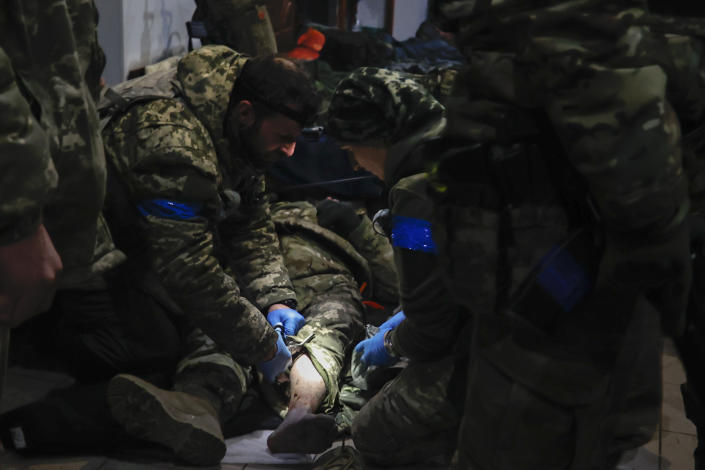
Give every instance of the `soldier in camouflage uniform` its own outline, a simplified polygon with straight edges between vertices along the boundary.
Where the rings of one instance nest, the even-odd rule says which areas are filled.
[[[56,1],[48,2],[7,0],[2,5],[0,43],[0,74],[3,78],[2,122],[3,168],[0,185],[0,322],[15,325],[46,308],[51,298],[53,280],[63,263],[63,272],[58,278],[58,288],[85,289],[101,284],[100,273],[119,261],[120,254],[114,251],[104,224],[96,224],[102,205],[105,188],[105,166],[95,107],[84,78],[86,62],[78,47],[84,36],[79,30],[86,32],[96,26],[90,17],[87,22],[78,21],[77,2]]]
[[[466,405],[455,458],[456,468],[612,468],[624,449],[647,442],[656,426],[660,397],[659,322],[667,335],[682,335],[690,278],[689,229],[686,218],[690,205],[680,149],[680,127],[670,101],[675,79],[665,61],[670,55],[662,38],[640,24],[647,8],[644,1],[562,3],[554,8],[520,0],[500,5],[457,3],[444,10],[458,25],[458,45],[471,58],[466,91],[492,105],[492,116],[466,105],[451,115],[459,134],[475,129],[473,138],[495,155],[533,152],[525,143],[534,141],[550,171],[564,175],[549,177],[567,215],[564,233],[587,228],[593,233],[575,254],[573,243],[562,250],[578,259],[585,279],[571,286],[591,293],[578,295],[575,303],[564,303],[566,292],[544,280],[539,283],[552,300],[528,311],[521,296],[522,257],[535,266],[541,246],[528,230],[516,226],[537,197],[520,189],[517,197],[500,188],[499,220],[489,225],[508,237],[481,256],[472,237],[451,247],[449,241],[472,226],[489,227],[472,203],[462,200],[450,181],[451,158],[438,168],[438,195],[446,209],[439,212],[437,236],[445,258],[452,291],[458,302],[474,312],[481,301],[486,312],[509,311],[528,323],[508,328],[486,314],[478,317]],[[513,427],[499,423],[541,412],[543,431],[515,419]],[[471,273],[499,267],[484,283]],[[560,234],[559,224],[535,221],[534,225],[555,225],[551,234]],[[556,267],[544,260],[538,275]],[[557,243],[547,235],[542,236],[547,243]]]
[[[326,416],[339,408],[338,398],[340,377],[352,346],[363,337],[363,308],[360,286],[364,287],[364,295],[388,304],[397,303],[397,278],[393,262],[391,247],[386,239],[373,231],[370,219],[364,215],[359,216],[350,205],[332,200],[325,200],[315,206],[305,202],[280,202],[272,205],[272,217],[278,232],[284,258],[306,323],[296,335],[289,338],[296,344],[306,341],[299,355],[295,356],[290,375],[290,400],[280,409],[285,416],[283,422],[267,440],[271,452],[319,453],[328,448],[337,435],[334,417]]]
[[[224,46],[206,46],[186,55],[173,67],[119,85],[102,108],[106,117],[104,137],[113,187],[107,200],[107,214],[119,244],[128,254],[129,279],[139,284],[189,332],[186,342],[187,354],[178,366],[173,391],[159,389],[131,375],[118,375],[109,383],[108,400],[114,417],[134,436],[168,445],[179,457],[196,464],[218,463],[226,450],[219,424],[235,414],[249,381],[250,366],[255,365],[268,382],[284,370],[291,358],[282,336],[295,334],[305,321],[296,310],[296,297],[283,262],[265,196],[263,171],[268,164],[292,154],[303,124],[317,110],[317,98],[306,75],[291,61],[272,57],[251,59]],[[181,411],[190,407],[190,413],[201,417],[194,421]],[[281,335],[272,327],[281,323]]]
[[[678,123],[665,98],[665,75],[642,48],[651,36],[628,36],[635,31],[618,21],[611,24],[631,48],[614,45],[615,63],[632,69],[592,64],[575,76],[566,75],[585,63],[566,61],[560,69],[542,68],[567,56],[548,53],[563,46],[561,40],[537,41],[518,65],[509,51],[485,52],[477,48],[465,79],[469,96],[450,104],[444,138],[413,149],[390,140],[385,131],[409,136],[403,109],[415,117],[415,88],[385,72],[361,70],[339,84],[330,106],[330,132],[343,141],[363,141],[351,147],[359,163],[394,184],[389,198],[393,213],[411,206],[410,199],[427,200],[426,210],[414,209],[407,218],[393,219],[392,235],[401,281],[401,300],[407,319],[358,346],[363,362],[384,366],[398,356],[424,359],[469,341],[457,333],[463,317],[472,314],[473,339],[465,405],[449,400],[448,416],[463,408],[462,419],[440,429],[420,420],[417,432],[409,410],[435,395],[426,391],[444,385],[447,375],[390,384],[363,409],[352,427],[356,445],[370,461],[396,465],[419,458],[408,451],[425,436],[446,432],[446,451],[455,447],[454,468],[612,468],[623,449],[648,441],[657,422],[660,320],[672,335],[680,322],[689,280],[688,232],[684,220],[688,204],[678,145]],[[629,422],[625,399],[635,388],[648,398],[637,424]],[[430,284],[436,275],[438,289],[424,310],[416,308],[420,296],[408,296],[408,286]],[[408,247],[427,249],[437,270],[417,270]],[[400,177],[421,170],[425,163],[431,172],[415,190],[402,190]],[[540,25],[560,28],[567,15],[562,10]],[[514,75],[519,65],[535,67],[528,83]],[[648,292],[662,314],[644,299]],[[627,248],[628,241],[639,238],[638,248]],[[566,150],[552,144],[562,136]],[[433,305],[444,299],[450,300],[450,307]],[[452,434],[459,423],[457,446]],[[398,416],[410,416],[401,427]],[[600,21],[615,19],[607,14]],[[640,278],[647,271],[654,277]]]
[[[385,181],[390,190],[391,241],[400,282],[400,299],[404,312],[380,327],[380,333],[355,347],[363,363],[387,367],[395,358],[406,357],[412,361],[393,381],[389,383],[362,408],[352,424],[353,441],[368,462],[386,465],[416,464],[434,456],[450,454],[454,447],[454,436],[462,410],[465,353],[466,317],[455,305],[445,289],[430,229],[433,213],[433,202],[428,198],[425,155],[414,151],[424,142],[440,135],[446,127],[445,109],[419,84],[399,73],[375,68],[362,68],[340,82],[330,104],[328,131],[353,153],[358,163]],[[397,332],[392,338],[393,352],[383,339],[390,339],[390,332]]]

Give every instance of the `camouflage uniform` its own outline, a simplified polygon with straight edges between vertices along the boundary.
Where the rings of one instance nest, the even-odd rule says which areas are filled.
[[[196,9],[191,20],[203,22],[207,30],[207,38],[202,39],[203,44],[221,44],[252,56],[273,54],[277,53],[277,45],[274,32],[267,8],[262,2],[251,0],[196,0]]]
[[[393,263],[391,247],[385,239],[374,232],[369,218],[363,217],[359,226],[345,239],[317,224],[315,206],[305,202],[282,202],[272,205],[272,217],[278,232],[284,258],[299,301],[299,307],[307,322],[293,338],[300,343],[313,333],[313,338],[303,347],[325,383],[327,392],[320,409],[326,413],[334,410],[338,404],[339,385],[340,375],[351,347],[363,336],[363,308],[360,286],[366,283],[365,294],[376,300],[393,303],[397,300],[397,278]]]
[[[116,189],[107,198],[109,219],[119,245],[127,251],[133,265],[130,272],[170,313],[179,315],[196,328],[187,339],[189,354],[179,365],[175,388],[200,385],[213,403],[226,403],[221,415],[224,419],[237,408],[246,386],[247,366],[263,361],[274,347],[277,335],[262,313],[272,304],[296,298],[283,261],[265,198],[263,177],[236,136],[224,129],[231,90],[247,57],[223,46],[206,46],[186,55],[174,68],[159,71],[120,85],[115,89],[126,101],[116,100],[118,109],[110,113],[103,133],[108,161],[114,171]]]
[[[644,2],[569,2],[539,7],[533,2],[517,0],[494,5],[465,3],[464,8],[447,9],[458,23],[458,43],[471,59],[466,84],[475,106],[458,107],[452,132],[463,133],[506,161],[516,152],[531,154],[533,141],[548,171],[562,171],[565,179],[535,176],[536,159],[529,156],[514,160],[532,165],[532,181],[551,180],[553,193],[519,188],[518,204],[502,187],[495,191],[500,203],[479,206],[472,201],[458,201],[448,174],[438,177],[441,206],[435,231],[455,298],[470,311],[485,313],[511,311],[526,270],[572,229],[599,226],[607,242],[594,261],[581,261],[600,281],[593,293],[555,317],[545,305],[516,319],[478,315],[466,406],[455,458],[456,468],[611,468],[622,450],[647,442],[656,426],[660,399],[659,316],[640,294],[656,290],[667,279],[673,279],[672,299],[658,304],[662,323],[670,334],[679,331],[689,282],[688,237],[684,219],[688,209],[687,187],[681,160],[679,124],[667,98],[668,51],[662,38],[637,24],[644,13]],[[583,211],[589,193],[600,220],[596,222]],[[563,222],[549,215],[557,210],[565,213]],[[520,417],[543,416],[525,424]],[[504,233],[505,239],[492,238],[491,232]],[[664,259],[680,267],[671,272]],[[495,273],[479,280],[477,272]],[[626,260],[622,270],[608,271]],[[460,233],[476,233],[461,240]],[[550,140],[562,143],[551,149]]]
[[[64,270],[59,280],[59,288],[87,287],[87,282],[100,282],[93,274],[105,270],[119,260],[120,254],[114,251],[109,235],[102,221],[96,224],[102,205],[105,188],[105,171],[103,151],[94,104],[84,78],[86,62],[76,52],[83,37],[79,30],[87,31],[93,23],[73,22],[77,2],[55,1],[50,2],[6,0],[2,4],[0,43],[0,74],[3,78],[3,119],[5,124],[2,131],[3,165],[0,189],[0,243],[8,244],[27,236],[43,221],[62,260]]]
[[[424,141],[440,135],[446,126],[445,110],[424,88],[403,74],[375,68],[362,68],[340,83],[332,99],[329,111],[329,133],[342,141],[383,141],[391,145],[385,167],[385,181],[390,188],[389,205],[393,222],[391,238],[396,266],[400,279],[400,297],[407,319],[395,329],[394,344],[401,349],[399,356],[409,357],[412,361],[393,381],[386,384],[359,412],[352,425],[353,440],[366,459],[379,464],[396,465],[416,463],[434,455],[451,453],[455,443],[455,433],[461,412],[465,354],[462,339],[466,333],[465,317],[453,303],[444,286],[441,269],[431,240],[427,238],[433,213],[433,202],[428,198],[425,156],[413,150]],[[423,234],[409,241],[404,238],[403,222],[422,229]]]
[[[101,78],[106,62],[106,58],[104,53],[98,42],[97,35],[98,11],[93,0],[70,0],[68,4],[74,29],[78,52],[80,66],[94,101],[98,102],[101,88]]]
[[[431,170],[432,206],[417,213],[425,218],[426,245],[437,244],[438,286],[436,301],[451,298],[456,308],[433,307],[416,311],[417,297],[406,296],[407,276],[418,276],[413,264],[400,264],[402,305],[409,318],[390,333],[392,347],[398,355],[422,359],[445,353],[457,337],[459,311],[473,314],[473,336],[470,373],[455,457],[455,468],[609,468],[623,449],[649,440],[656,422],[659,399],[659,314],[631,288],[616,292],[606,289],[582,298],[582,302],[559,315],[545,303],[528,303],[520,315],[514,300],[520,295],[519,288],[551,249],[562,244],[577,227],[585,227],[588,212],[585,179],[593,192],[605,227],[624,235],[650,231],[677,242],[687,204],[683,175],[677,145],[678,125],[665,100],[665,77],[659,66],[643,65],[649,57],[637,41],[632,49],[615,48],[624,53],[637,52],[638,60],[625,60],[633,69],[590,64],[584,75],[570,76],[571,67],[588,66],[559,53],[550,56],[551,47],[569,47],[573,44],[539,40],[520,62],[508,51],[489,51],[476,47],[465,76],[469,96],[449,101],[449,124],[443,140],[416,148],[382,135],[384,143],[393,143],[385,165],[392,209],[405,207],[400,177],[418,171],[425,163]],[[330,131],[342,141],[376,141],[384,129],[412,131],[419,123],[405,122],[404,107],[421,101],[389,74],[362,70],[340,84],[330,106]],[[357,447],[373,459],[395,464],[394,457],[406,459],[403,428],[384,432],[383,413],[362,410],[353,428]],[[632,391],[646,400],[636,425],[630,421],[623,402]],[[407,410],[405,406],[380,405],[401,384],[392,384],[366,406],[384,410]],[[572,166],[566,164],[563,151],[550,146],[553,131],[565,139]],[[567,17],[560,11],[539,26],[556,26]],[[636,134],[649,145],[626,146],[624,138]],[[419,182],[417,200],[429,199],[426,183]],[[534,66],[527,81],[516,68]],[[376,440],[362,441],[369,430],[377,430]],[[553,58],[570,79],[555,73]],[[586,252],[593,248],[593,241],[579,242]],[[397,250],[394,255],[403,262],[405,250]],[[410,389],[406,396],[423,395],[422,391]],[[549,127],[540,111],[547,109]],[[588,130],[596,122],[600,132]],[[625,437],[624,447],[614,444]]]

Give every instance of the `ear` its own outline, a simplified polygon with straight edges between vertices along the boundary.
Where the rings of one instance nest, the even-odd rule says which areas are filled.
[[[243,127],[247,127],[255,123],[256,118],[254,108],[251,102],[247,100],[242,100],[237,103],[235,107],[235,113],[234,113],[238,123]]]

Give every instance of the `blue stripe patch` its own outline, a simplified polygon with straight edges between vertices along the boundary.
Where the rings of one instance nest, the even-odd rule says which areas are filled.
[[[431,223],[425,220],[402,216],[393,216],[392,225],[391,241],[393,246],[407,249],[415,251],[437,254],[437,248],[432,236]]]
[[[161,218],[180,220],[187,220],[195,218],[199,216],[203,208],[203,203],[187,203],[179,202],[163,199],[154,199],[150,200],[144,200],[136,206],[143,216],[149,215]]]

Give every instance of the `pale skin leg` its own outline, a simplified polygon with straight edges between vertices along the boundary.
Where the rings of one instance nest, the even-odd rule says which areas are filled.
[[[278,428],[269,436],[267,444],[272,453],[321,453],[329,447],[336,436],[336,427],[334,418],[324,414],[315,414],[321,404],[326,393],[325,383],[310,359],[306,354],[301,354],[293,363],[290,374],[291,385],[291,396],[288,413]]]

